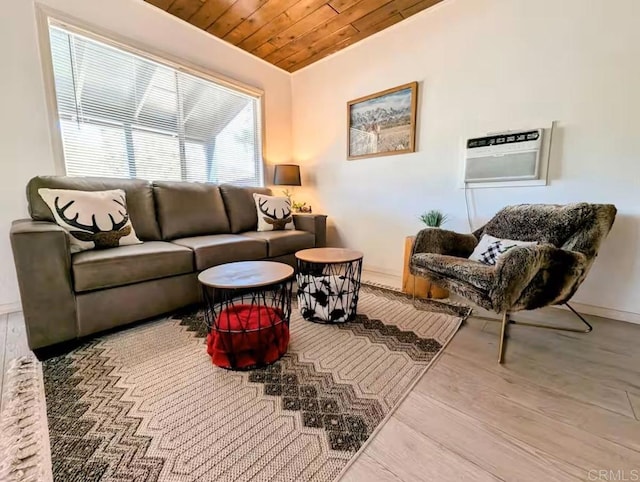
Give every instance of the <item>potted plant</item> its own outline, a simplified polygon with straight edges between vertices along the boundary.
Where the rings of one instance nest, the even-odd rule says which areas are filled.
[[[419,219],[428,227],[433,227],[438,228],[442,226],[448,219],[447,215],[438,210],[430,210],[422,214]]]
[[[298,213],[307,214],[312,213],[312,209],[311,206],[306,204],[306,202],[301,202],[303,203],[292,201],[292,206],[293,212]]]

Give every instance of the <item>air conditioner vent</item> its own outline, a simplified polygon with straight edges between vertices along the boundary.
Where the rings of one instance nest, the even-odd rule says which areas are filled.
[[[468,184],[491,182],[536,180],[540,178],[540,153],[542,145],[543,129],[529,129],[531,130],[513,131],[468,139],[465,144],[464,182]]]

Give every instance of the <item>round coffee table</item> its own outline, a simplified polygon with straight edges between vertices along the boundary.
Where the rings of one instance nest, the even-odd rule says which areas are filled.
[[[294,271],[291,266],[281,263],[266,261],[246,261],[225,264],[210,268],[200,273],[198,279],[202,286],[204,299],[206,303],[205,317],[209,331],[207,338],[207,351],[216,365],[225,368],[239,370],[251,369],[274,363],[286,353],[289,340],[289,327],[291,308],[292,283]]]
[[[301,313],[306,320],[322,323],[339,323],[349,321],[355,318],[361,281],[363,253],[354,250],[341,248],[314,248],[295,252],[298,270],[297,278],[298,288],[298,300]]]

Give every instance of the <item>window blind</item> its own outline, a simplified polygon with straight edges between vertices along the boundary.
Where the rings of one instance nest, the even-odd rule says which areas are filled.
[[[263,168],[261,146],[260,98],[152,60],[123,49],[87,37],[52,23],[49,30],[60,129],[67,175],[139,178],[151,180],[181,180],[263,186]]]

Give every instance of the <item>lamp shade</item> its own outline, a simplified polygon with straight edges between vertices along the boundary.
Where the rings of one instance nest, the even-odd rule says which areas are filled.
[[[298,165],[290,164],[279,164],[275,165],[274,180],[274,185],[301,186],[300,169]]]

